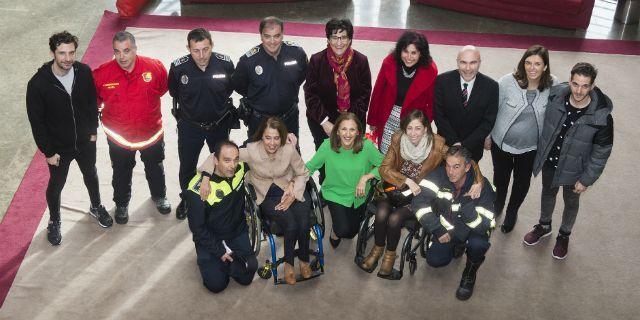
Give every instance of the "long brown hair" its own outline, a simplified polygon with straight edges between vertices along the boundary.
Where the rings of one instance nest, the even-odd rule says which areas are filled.
[[[353,153],[356,154],[360,152],[363,148],[363,134],[364,130],[361,122],[355,114],[350,112],[346,112],[341,114],[337,119],[335,124],[331,132],[330,138],[330,142],[331,148],[334,152],[338,153],[341,146],[341,141],[338,135],[338,131],[340,126],[342,122],[349,120],[355,121],[358,131],[358,133],[355,138],[353,146]]]
[[[422,125],[426,128],[427,134],[428,144],[433,138],[433,132],[431,128],[430,122],[427,116],[420,110],[414,109],[408,113],[405,117],[401,119],[400,126],[403,133],[406,133],[407,128],[410,122],[414,120],[419,120]]]
[[[276,117],[269,117],[262,120],[252,139],[254,142],[262,140],[263,135],[267,128],[276,129],[280,137],[280,147],[285,145],[288,133],[286,126],[280,118]]]
[[[546,68],[540,78],[540,80],[537,90],[542,91],[552,86],[553,82],[551,75],[549,57],[549,53],[547,49],[543,46],[539,45],[533,45],[525,51],[518,65],[516,70],[513,74],[519,85],[522,89],[526,89],[528,86],[528,81],[527,74],[525,68],[525,60],[529,57],[535,55],[541,57],[546,67]]]

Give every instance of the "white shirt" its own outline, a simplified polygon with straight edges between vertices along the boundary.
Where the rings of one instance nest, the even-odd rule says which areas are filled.
[[[461,91],[464,90],[464,83],[466,83],[468,84],[467,89],[467,102],[471,95],[471,94],[475,81],[477,77],[475,77],[470,81],[465,81],[460,75],[460,85]]]

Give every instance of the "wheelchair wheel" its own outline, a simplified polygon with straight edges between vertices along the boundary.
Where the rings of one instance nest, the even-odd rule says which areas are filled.
[[[259,208],[255,201],[255,191],[252,186],[247,183],[245,185],[246,190],[245,201],[245,216],[248,227],[249,237],[250,243],[254,253],[256,256],[259,254],[261,245],[260,246],[262,233],[261,222],[258,216],[258,212]]]
[[[309,179],[307,183],[307,190],[311,198],[312,204],[312,209],[313,209],[317,224],[320,226],[322,233],[322,238],[324,238],[325,230],[325,223],[323,205],[324,205],[316,185],[313,179]]]
[[[272,274],[270,266],[268,264],[259,268],[257,272],[260,278],[265,279],[270,279],[272,276]]]
[[[321,269],[321,265],[319,260],[316,260],[315,263],[312,263],[311,266],[310,265],[312,271],[317,271]]]
[[[417,268],[417,261],[415,255],[416,254],[410,254],[409,258],[408,256],[409,269],[410,275],[414,275],[415,272]]]

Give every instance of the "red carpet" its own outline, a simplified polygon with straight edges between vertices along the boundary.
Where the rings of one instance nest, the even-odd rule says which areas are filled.
[[[44,191],[48,180],[47,169],[43,155],[38,152],[33,158],[0,226],[0,307],[2,306],[29,246],[46,207]],[[525,36],[480,34],[442,31],[424,31],[431,44],[462,45],[470,43],[483,47],[527,48],[535,42],[557,51],[577,51],[594,53],[640,55],[640,43],[631,41],[609,40],[602,40]],[[186,29],[201,27],[217,31],[256,33],[257,20],[232,20],[155,16],[143,16],[129,20],[120,20],[116,13],[105,12],[84,56],[83,61],[94,67],[112,56],[112,50],[109,44],[114,33],[127,27]],[[357,39],[385,41],[395,41],[404,30],[400,29],[361,27],[356,27]],[[288,35],[324,37],[324,25],[287,22],[286,31]]]

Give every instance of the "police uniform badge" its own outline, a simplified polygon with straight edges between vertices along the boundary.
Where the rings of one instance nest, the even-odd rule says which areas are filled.
[[[185,74],[186,75],[182,75],[181,78],[181,83],[185,85],[188,83],[189,79],[187,75]]]
[[[263,69],[262,66],[258,65],[255,68],[255,72],[257,75],[261,75],[263,73]]]
[[[149,82],[152,80],[152,73],[150,72],[144,72],[143,74],[142,72],[142,77],[144,81],[148,83]]]
[[[260,51],[259,46],[257,46],[255,47],[250,50],[245,54],[247,58],[248,58],[254,55]]]

